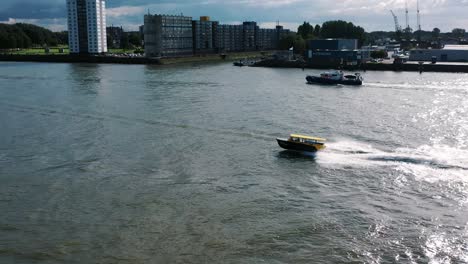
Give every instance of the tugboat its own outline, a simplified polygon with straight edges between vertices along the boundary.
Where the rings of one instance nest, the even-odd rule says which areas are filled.
[[[329,72],[324,72],[319,75],[321,76],[307,76],[306,79],[308,84],[333,84],[354,85],[362,85],[363,80],[362,76],[358,73],[356,73],[353,75],[344,75],[342,71],[331,71]]]
[[[252,60],[243,59],[245,60],[241,60],[233,62],[233,65],[236,66],[240,67],[247,66],[251,66],[256,62]]]
[[[325,143],[326,139],[321,138],[302,135],[296,134],[291,134],[289,138],[287,139],[277,138],[277,141],[280,147],[290,150],[302,151],[311,152],[315,152],[325,148]]]

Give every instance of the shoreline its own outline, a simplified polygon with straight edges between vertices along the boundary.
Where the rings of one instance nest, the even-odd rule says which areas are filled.
[[[241,52],[237,53],[229,53],[224,55],[216,54],[197,55],[193,56],[168,58],[125,57],[111,56],[86,56],[64,55],[29,55],[7,54],[0,54],[0,61],[9,62],[28,62],[51,63],[85,63],[108,64],[148,65],[159,65],[159,66],[195,63],[230,62],[247,58],[253,58],[258,59],[266,54],[262,52]],[[415,63],[394,64],[382,63],[368,63],[357,66],[347,66],[341,67],[343,70],[356,71],[389,71],[402,72],[406,71],[411,72],[440,72],[463,73],[468,73],[468,63],[449,64],[439,63],[433,64],[426,62],[422,65]],[[279,68],[293,68],[316,69],[321,69],[325,70],[333,68],[340,68],[339,65],[312,65],[297,61],[281,61],[269,59],[259,61],[251,66],[256,67]]]
[[[264,55],[260,52],[241,52],[237,53],[229,53],[224,55],[216,54],[197,55],[193,56],[168,58],[157,58],[135,57],[105,56],[87,56],[65,55],[29,55],[7,54],[0,54],[0,61],[11,62],[31,62],[54,63],[91,63],[114,64],[125,64],[148,65],[171,65],[189,63],[216,62],[229,61],[233,61],[250,57],[259,58]]]
[[[368,63],[357,66],[345,66],[341,67],[338,65],[312,65],[297,61],[263,60],[252,66],[257,67],[282,68],[292,68],[315,69],[321,69],[325,70],[333,68],[337,69],[340,68],[351,71],[383,71],[406,72],[404,71],[413,72],[440,72],[463,73],[468,73],[468,63],[448,64],[441,63],[433,64],[426,62],[422,65],[415,63],[394,64],[376,63]]]

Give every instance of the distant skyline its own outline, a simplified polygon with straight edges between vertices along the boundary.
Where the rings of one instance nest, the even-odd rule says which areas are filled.
[[[273,28],[278,19],[284,27],[295,31],[299,25],[306,21],[312,24],[321,24],[328,20],[346,20],[363,27],[369,32],[378,30],[393,31],[394,25],[390,10],[394,11],[398,16],[401,26],[405,26],[404,0],[379,1],[375,0],[340,0],[336,1],[314,0],[202,0],[198,1],[180,0],[107,0],[107,25],[123,26],[125,30],[137,30],[139,26],[143,24],[143,15],[149,11],[153,14],[183,14],[196,19],[200,16],[206,15],[217,21],[228,24],[239,23],[243,21],[257,21],[261,27]],[[66,0],[1,0],[0,5],[0,23],[7,23],[23,22],[44,26],[54,31],[66,30]],[[434,27],[438,27],[444,32],[451,31],[454,27],[468,29],[468,18],[466,14],[468,7],[468,0],[420,0],[421,22],[423,30],[431,31]],[[410,16],[410,26],[416,30],[416,0],[408,0]]]

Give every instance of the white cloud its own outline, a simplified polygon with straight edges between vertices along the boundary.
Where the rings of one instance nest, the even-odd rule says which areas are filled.
[[[268,8],[273,7],[277,7],[286,6],[303,2],[307,2],[304,0],[223,0],[225,1],[217,0],[206,0],[201,2],[202,5],[226,4],[233,5],[238,5],[252,7],[264,7]]]
[[[339,19],[349,21],[364,28],[368,31],[381,30],[393,30],[394,26],[390,10],[394,11],[398,17],[401,24],[405,23],[405,0],[338,0],[334,1],[322,0],[204,0],[198,1],[176,0],[109,0],[108,4],[112,7],[107,8],[108,24],[121,25],[125,28],[136,29],[137,24],[143,24],[143,15],[148,12],[162,14],[184,14],[196,18],[201,15],[209,15],[215,20],[225,24],[241,21],[256,21],[263,27],[272,27],[277,20],[287,28],[297,31],[297,26],[305,21],[315,24],[321,24],[326,21]],[[467,28],[466,12],[468,8],[468,0],[420,0],[422,30],[430,30],[437,26],[445,32],[457,27]],[[416,29],[416,6],[417,0],[408,0],[410,26]],[[66,22],[57,23],[51,20],[41,19],[38,24],[45,25],[54,30],[60,30],[65,29]],[[14,23],[16,17],[13,11],[4,11],[3,17],[4,23]],[[0,6],[3,5],[3,10],[8,10],[8,2],[12,5],[18,0],[0,0]],[[51,3],[57,1],[64,0],[46,0]]]
[[[120,7],[112,8],[108,8],[106,9],[106,13],[108,17],[117,18],[117,17],[130,16],[141,15],[145,12],[145,7],[143,6],[122,6]]]
[[[55,32],[67,30],[66,21],[67,20],[62,18],[50,19],[19,19],[9,18],[9,20],[7,21],[0,21],[0,23],[12,24],[21,23],[25,23],[37,25],[45,27]]]
[[[13,24],[17,23],[17,20],[12,18],[10,18],[6,21],[0,21],[0,23],[9,24]]]

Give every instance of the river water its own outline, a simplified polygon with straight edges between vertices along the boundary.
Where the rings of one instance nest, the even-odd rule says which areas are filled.
[[[166,67],[133,65],[115,65],[0,63],[0,263],[468,263],[468,74],[430,73],[364,72],[365,84],[361,87],[306,85],[304,76],[319,72],[310,70],[233,67],[228,63]],[[285,151],[279,148],[275,139],[295,132],[328,138],[327,149],[315,155]]]

